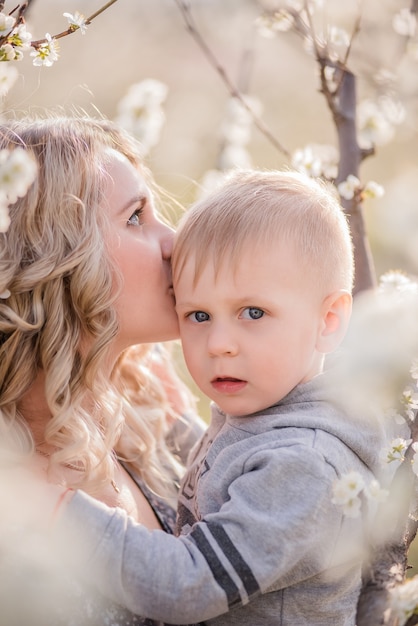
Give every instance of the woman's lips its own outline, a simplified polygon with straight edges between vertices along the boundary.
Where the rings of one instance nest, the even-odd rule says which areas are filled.
[[[220,377],[212,380],[211,383],[212,387],[219,393],[228,394],[233,394],[238,392],[242,390],[247,384],[247,382],[243,380],[229,377]]]

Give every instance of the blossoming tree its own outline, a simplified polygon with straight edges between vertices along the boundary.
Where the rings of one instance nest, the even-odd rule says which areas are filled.
[[[415,579],[404,585],[408,549],[417,531],[415,485],[415,476],[418,472],[418,429],[415,423],[418,404],[418,366],[414,358],[418,353],[418,335],[415,323],[418,297],[418,283],[401,274],[384,277],[378,288],[372,256],[364,225],[363,204],[366,199],[382,196],[384,189],[375,181],[361,182],[361,166],[365,159],[374,155],[377,147],[392,137],[394,127],[403,120],[403,105],[393,92],[382,93],[374,100],[357,101],[357,76],[350,66],[352,50],[361,28],[360,1],[349,32],[327,20],[323,2],[319,0],[253,0],[259,11],[256,27],[259,35],[269,37],[298,37],[318,74],[318,85],[330,112],[337,139],[336,146],[307,145],[292,152],[286,149],[263,122],[261,102],[231,79],[222,63],[202,35],[193,15],[191,3],[185,0],[173,0],[189,32],[225,85],[229,94],[221,136],[218,161],[204,177],[201,185],[203,192],[217,183],[223,174],[233,168],[251,166],[248,142],[253,125],[296,168],[311,176],[320,176],[335,185],[348,216],[354,240],[356,261],[356,294],[374,287],[373,300],[363,300],[361,322],[353,331],[364,355],[364,345],[371,346],[369,373],[376,370],[376,349],[382,342],[380,319],[386,319],[385,329],[401,324],[393,343],[380,352],[381,361],[391,363],[377,382],[369,378],[358,385],[377,398],[390,386],[395,406],[379,406],[401,430],[407,428],[409,436],[395,436],[389,449],[382,452],[383,462],[399,466],[389,490],[374,482],[366,486],[354,473],[344,476],[334,485],[333,502],[349,516],[359,515],[366,502],[374,503],[383,522],[377,525],[365,556],[364,583],[358,611],[357,626],[418,624],[418,583]],[[0,2],[0,61],[10,62],[0,64],[0,96],[7,92],[16,80],[17,72],[14,62],[29,54],[35,66],[51,67],[59,58],[58,40],[78,32],[84,34],[93,20],[118,1],[112,0],[87,17],[78,12],[64,14],[68,27],[55,35],[46,34],[42,39],[34,39],[26,26],[25,13],[34,0],[30,0],[7,13],[4,2]],[[164,121],[163,105],[167,95],[167,87],[160,81],[150,79],[133,84],[118,104],[117,121],[142,140],[145,155],[157,144]],[[0,232],[6,232],[9,224],[8,206],[25,193],[36,175],[34,164],[22,150],[0,153]],[[404,53],[417,56],[416,26],[417,0],[410,0],[409,5],[393,11],[393,29],[404,45]],[[376,329],[374,342],[370,341],[370,328]]]

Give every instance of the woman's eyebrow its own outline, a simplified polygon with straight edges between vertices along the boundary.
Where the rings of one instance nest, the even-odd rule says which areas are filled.
[[[141,208],[145,205],[148,199],[147,195],[143,194],[139,195],[136,195],[131,198],[121,207],[117,213],[117,215],[121,215],[124,213],[132,206],[139,204],[141,205]]]

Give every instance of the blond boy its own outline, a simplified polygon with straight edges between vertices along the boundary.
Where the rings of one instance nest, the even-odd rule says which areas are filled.
[[[336,350],[344,336],[350,318],[353,275],[353,252],[347,221],[335,197],[322,184],[293,172],[248,172],[234,175],[224,186],[187,212],[179,226],[173,259],[173,276],[182,342],[187,365],[198,386],[213,401],[210,427],[192,455],[179,493],[178,537],[145,530],[119,510],[111,511],[78,492],[68,505],[66,519],[81,526],[89,549],[84,566],[87,578],[100,586],[101,590],[137,613],[172,623],[203,622],[216,625],[354,626],[357,600],[361,583],[361,549],[364,519],[347,519],[332,501],[332,485],[342,474],[355,470],[369,483],[377,471],[382,435],[377,426],[349,413],[330,373],[323,373],[325,355]]]

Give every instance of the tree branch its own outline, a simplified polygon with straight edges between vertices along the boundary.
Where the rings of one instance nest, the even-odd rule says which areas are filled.
[[[119,0],[109,0],[106,4],[90,16],[85,20],[86,25],[88,25],[98,16]],[[78,28],[73,28],[69,27],[68,29],[57,34],[52,36],[52,39],[59,39],[67,36],[72,34],[78,30]],[[37,48],[41,45],[47,42],[46,38],[34,41],[31,42],[32,47]]]
[[[219,61],[195,25],[191,13],[190,8],[184,0],[174,0],[177,5],[182,16],[187,30],[200,48],[212,67],[214,68],[227,88],[230,95],[240,101],[243,107],[251,114],[254,125],[268,140],[279,152],[290,158],[290,153],[274,136],[270,130],[260,117],[258,117],[247,103],[245,98],[229,76],[223,66]]]
[[[369,561],[365,566],[363,573],[363,585],[358,604],[356,626],[397,626],[394,618],[390,615],[389,604],[389,594],[391,589],[404,581],[407,568],[407,556],[409,548],[416,535],[418,525],[416,515],[418,505],[416,493],[416,477],[412,470],[412,459],[415,452],[411,445],[418,439],[418,421],[416,415],[411,426],[411,435],[412,441],[405,454],[405,459],[396,472],[391,485],[389,495],[384,505],[380,507],[377,517],[380,527],[384,527],[385,532],[390,532],[390,537],[386,539],[380,539],[377,532],[372,546]],[[410,626],[417,623],[412,621],[413,617],[406,623]]]

